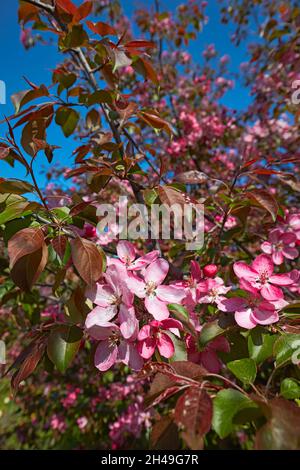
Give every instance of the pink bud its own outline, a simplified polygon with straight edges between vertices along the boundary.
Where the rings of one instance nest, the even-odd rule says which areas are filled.
[[[204,276],[209,278],[213,278],[217,274],[218,268],[215,264],[208,264],[210,265],[206,265],[203,269]]]

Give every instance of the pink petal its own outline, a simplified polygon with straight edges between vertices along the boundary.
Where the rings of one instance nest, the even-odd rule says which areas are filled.
[[[156,320],[163,320],[169,317],[169,311],[166,304],[160,300],[159,301],[158,297],[154,295],[150,295],[145,298],[145,306],[149,313],[151,313]]]
[[[283,294],[282,290],[278,287],[274,286],[271,284],[267,283],[262,287],[261,292],[262,297],[266,299],[266,300],[273,301],[283,298]]]
[[[284,286],[291,285],[293,282],[289,275],[287,274],[274,274],[269,278],[269,282],[280,286]]]
[[[290,247],[286,247],[284,248],[283,249],[283,255],[288,259],[294,259],[298,257],[299,253],[297,248]]]
[[[186,296],[185,289],[177,287],[170,285],[159,285],[156,289],[156,293],[160,300],[170,303],[175,303],[180,304],[182,301]]]
[[[269,239],[272,244],[275,244],[279,242],[281,237],[283,233],[282,230],[278,229],[274,229],[270,231],[269,235]]]
[[[161,332],[158,336],[157,341],[157,345],[159,352],[163,357],[168,358],[172,357],[174,354],[175,350],[174,345],[171,338],[166,334]]]
[[[274,263],[274,264],[279,265],[283,263],[284,262],[284,258],[282,252],[283,251],[274,251],[273,256],[272,254],[272,259]]]
[[[93,286],[88,288],[86,291],[86,295],[91,301],[97,305],[104,307],[105,307],[111,304],[111,299],[114,293],[114,290],[108,285],[103,285],[98,283]]]
[[[294,243],[296,242],[296,238],[295,234],[291,232],[287,232],[282,234],[281,239],[282,240],[284,244],[289,244]]]
[[[125,339],[129,339],[134,337],[135,335],[135,338],[137,333],[138,327],[138,322],[135,316],[135,312],[133,307],[128,308],[128,307],[123,304],[120,305],[120,306],[118,318],[120,323],[120,330],[122,335]]]
[[[175,328],[181,330],[183,329],[183,326],[181,322],[175,319],[171,318],[167,318],[167,319],[161,321],[161,325],[163,329],[167,329],[169,330],[173,328]]]
[[[265,273],[269,275],[269,276],[273,274],[274,266],[272,260],[269,256],[262,254],[261,254],[252,262],[252,266],[254,270],[260,274],[261,273]]]
[[[266,241],[261,244],[261,250],[265,253],[271,255],[273,250],[272,251],[272,246],[270,242]]]
[[[143,299],[146,295],[146,285],[144,281],[133,273],[130,273],[126,279],[126,284],[129,290],[138,297]]]
[[[141,369],[143,365],[143,361],[141,357],[138,353],[137,348],[132,344],[126,341],[122,341],[119,347],[118,352],[118,360],[119,360],[127,365],[132,369],[135,370],[139,370]]]
[[[118,353],[118,349],[117,346],[110,346],[110,344],[108,340],[104,340],[106,341],[101,341],[98,346],[95,353],[94,362],[95,366],[101,371],[105,371],[111,368],[116,362]]]
[[[237,297],[233,298],[224,298],[218,302],[218,309],[224,312],[236,312],[234,311],[240,310],[244,308],[246,303],[245,299]]]
[[[256,294],[259,292],[259,289],[255,287],[249,282],[246,280],[242,278],[241,280],[240,278],[240,288],[255,295]]]
[[[239,326],[240,326],[247,329],[251,329],[255,327],[257,323],[252,319],[252,314],[251,316],[252,310],[251,308],[247,308],[249,309],[242,310],[235,312],[235,320]]]
[[[125,240],[120,240],[117,245],[117,253],[118,257],[122,260],[123,263],[128,264],[129,264],[134,261],[136,254],[133,244]]]
[[[190,264],[190,268],[191,276],[194,280],[199,281],[201,280],[201,270],[198,262],[192,260]]]
[[[151,358],[155,351],[156,345],[157,343],[156,338],[146,338],[145,340],[141,341],[138,342],[137,346],[137,350],[141,357],[147,360]]]
[[[91,323],[96,324],[101,326],[107,322],[113,319],[113,318],[117,313],[117,306],[113,305],[109,307],[100,307],[98,306],[93,309],[87,316],[86,321],[86,325]]]
[[[258,308],[255,308],[252,313],[252,317],[257,324],[266,325],[271,324],[276,322],[279,320],[279,316],[277,312],[274,310],[272,312],[267,310],[262,310]]]
[[[165,260],[162,258],[158,258],[158,259],[152,262],[146,269],[144,278],[147,283],[152,281],[155,285],[159,285],[163,282],[167,275],[169,268],[169,263]]]
[[[151,326],[149,325],[144,325],[140,330],[138,334],[138,340],[141,341],[146,339],[150,337],[151,337]]]
[[[254,281],[257,277],[257,272],[250,266],[245,263],[246,262],[238,261],[240,262],[235,262],[233,266],[233,269],[235,273],[238,278],[243,278],[250,281]]]
[[[159,255],[159,251],[158,250],[154,250],[139,258],[131,264],[128,268],[130,270],[138,270],[146,266],[151,263],[157,259]]]

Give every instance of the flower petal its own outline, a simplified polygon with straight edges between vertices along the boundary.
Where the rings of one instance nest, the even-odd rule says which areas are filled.
[[[158,250],[154,250],[150,252],[134,261],[128,268],[130,270],[138,270],[148,265],[157,259],[159,255],[159,251]]]
[[[260,254],[262,255],[257,256],[252,263],[252,268],[257,272],[260,274],[263,273],[268,274],[266,275],[271,276],[274,270],[274,266],[271,258],[264,254]]]
[[[104,307],[109,306],[111,303],[112,296],[114,295],[114,290],[109,285],[105,284],[105,285],[98,283],[86,289],[86,296],[94,303],[99,306]]]
[[[258,308],[254,308],[252,313],[252,317],[256,323],[263,325],[268,325],[276,322],[279,320],[279,316],[277,312],[274,310],[273,311],[267,310],[262,310]]]
[[[134,245],[126,240],[120,240],[117,245],[117,254],[123,263],[128,264],[129,264],[134,261],[136,255],[136,251],[135,250]]]
[[[162,258],[158,258],[149,265],[145,271],[145,276],[144,276],[146,283],[148,282],[152,282],[157,286],[161,284],[162,284],[168,273],[169,267],[169,263],[165,260]]]
[[[145,306],[149,313],[151,313],[155,319],[160,321],[165,319],[169,317],[169,311],[166,304],[160,300],[159,300],[157,296],[153,295],[152,295],[145,297]]]
[[[118,350],[117,346],[110,346],[110,344],[108,340],[104,340],[106,341],[101,341],[98,346],[95,353],[94,362],[95,366],[101,371],[105,371],[111,368],[115,363],[117,359],[118,351]]]
[[[132,338],[137,336],[138,326],[138,322],[135,316],[135,312],[134,307],[132,307],[128,308],[126,305],[122,304],[120,306],[118,318],[120,323],[120,329],[122,336],[126,339]]]
[[[251,308],[247,308],[249,309],[242,310],[235,312],[235,320],[239,326],[240,326],[247,329],[251,329],[255,327],[257,323],[252,319],[251,312],[252,314],[252,310]]]
[[[138,342],[137,346],[137,350],[141,357],[145,359],[150,359],[154,353],[156,346],[157,343],[156,338],[146,338],[145,340],[141,341]]]
[[[172,339],[166,334],[161,332],[158,337],[157,340],[157,345],[159,352],[163,357],[168,358],[172,357],[174,355],[175,351],[174,345]]]
[[[245,299],[239,297],[236,297],[232,298],[222,298],[218,303],[218,309],[224,312],[235,312],[244,308],[246,304]]]
[[[180,304],[185,297],[186,297],[186,294],[185,289],[170,285],[159,285],[156,289],[156,293],[160,300],[170,303],[175,303]]]
[[[233,268],[233,269],[235,273],[238,278],[243,278],[250,281],[254,281],[257,277],[257,273],[252,267],[241,261],[239,261],[234,263]]]
[[[146,295],[146,285],[144,281],[136,275],[132,273],[131,272],[128,276],[125,281],[127,286],[130,291],[138,297],[143,299]]]
[[[283,286],[291,285],[293,282],[289,274],[274,274],[269,278],[269,282],[270,282],[276,285]]]
[[[275,301],[283,298],[283,294],[282,290],[278,287],[268,283],[264,285],[261,290],[261,294],[264,299],[271,301]]]

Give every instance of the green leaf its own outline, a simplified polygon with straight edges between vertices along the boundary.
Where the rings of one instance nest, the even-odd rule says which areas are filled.
[[[236,360],[228,363],[227,364],[228,369],[241,381],[246,384],[253,383],[255,380],[257,371],[256,364],[254,360],[249,358],[245,358],[243,359]]]
[[[173,313],[179,313],[181,317],[183,317],[187,320],[189,320],[189,314],[186,308],[183,306],[179,304],[168,304],[168,309]]]
[[[300,362],[300,334],[284,334],[278,338],[274,344],[273,351],[276,358],[276,367],[279,367],[291,361],[296,364]]]
[[[271,335],[267,333],[264,329],[260,327],[255,327],[250,333],[248,337],[248,345],[249,357],[255,361],[258,365],[273,355],[273,347],[274,343],[278,337],[275,335]]]
[[[187,361],[187,355],[186,346],[183,340],[182,340],[175,335],[168,331],[166,331],[166,334],[171,338],[174,345],[175,350],[174,355],[170,358],[170,362],[179,361]]]
[[[280,389],[280,393],[284,398],[291,399],[295,399],[300,398],[300,383],[298,380],[291,378],[286,378],[281,382]]]
[[[70,108],[63,106],[57,110],[55,120],[56,123],[61,126],[63,132],[65,136],[65,137],[69,137],[74,131],[76,127],[79,120],[79,116],[78,112],[71,108]]]
[[[54,364],[61,373],[64,373],[67,368],[70,364],[74,358],[80,346],[80,342],[82,337],[82,331],[78,327],[74,326],[67,326],[61,326],[55,329],[50,333],[48,341],[47,349],[47,353],[49,357]]]
[[[225,438],[227,436],[232,432],[234,427],[233,420],[236,414],[242,410],[249,408],[257,408],[257,405],[245,395],[236,390],[232,389],[227,389],[219,391],[213,401],[213,415],[212,426],[215,431],[221,439]]]

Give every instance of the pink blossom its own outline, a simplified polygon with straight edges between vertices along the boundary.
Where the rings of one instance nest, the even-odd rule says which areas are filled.
[[[144,270],[144,279],[141,278],[132,273],[127,277],[127,284],[129,288],[136,296],[145,300],[145,306],[149,313],[151,313],[156,320],[163,320],[169,317],[169,312],[167,306],[168,303],[181,303],[181,302],[185,296],[185,290],[173,285],[161,285],[166,277],[169,269],[169,265],[167,261],[161,258],[159,258],[153,262]]]
[[[220,302],[225,298],[224,295],[225,294],[231,289],[231,286],[227,287],[224,285],[224,281],[219,277],[217,277],[213,279],[208,279],[204,282],[206,282],[206,293],[200,298],[199,303],[211,304],[216,303],[219,309],[219,306]]]
[[[290,232],[285,233],[279,229],[273,229],[269,234],[269,241],[262,243],[261,248],[264,253],[271,255],[273,260],[274,264],[279,265],[284,262],[284,258],[290,259],[295,259],[298,255],[298,251],[295,247],[296,236]]]
[[[125,325],[124,328],[131,328],[131,313],[134,312],[132,305],[133,303],[133,295],[129,290],[124,279],[124,275],[122,269],[113,265],[108,267],[104,276],[105,284],[97,283],[88,289],[86,293],[88,298],[96,304],[96,306],[89,314],[87,318],[88,323],[97,319],[102,322],[112,320],[118,313],[121,326],[121,329],[123,321],[126,324],[127,318],[130,325]]]
[[[88,419],[84,416],[77,418],[77,423],[80,430],[82,430],[86,427],[88,423]]]
[[[274,269],[274,265],[272,260],[269,256],[262,254],[255,259],[250,266],[241,261],[234,263],[233,267],[234,271],[238,278],[243,279],[249,282],[251,286],[259,290],[263,298],[269,301],[275,301],[283,298],[283,291],[279,286],[287,286],[292,284],[293,282],[288,274],[273,274]]]
[[[154,250],[148,253],[147,254],[136,259],[136,250],[133,244],[124,240],[120,240],[117,245],[117,251],[118,259],[114,258],[109,258],[109,264],[113,264],[120,265],[126,267],[130,271],[134,271],[139,270],[149,265],[153,261],[157,259],[159,255],[159,250]]]
[[[143,362],[142,359],[138,353],[135,344],[135,340],[137,335],[137,331],[134,332],[131,337],[125,339],[122,334],[119,327],[113,323],[98,320],[93,323],[91,322],[86,323],[87,330],[91,336],[100,341],[96,349],[94,360],[95,365],[101,372],[108,370],[116,363],[121,362],[127,365],[134,370],[139,370],[142,366]]]
[[[278,313],[274,304],[264,299],[259,290],[251,285],[248,281],[241,279],[241,288],[246,289],[247,293],[246,297],[235,297],[223,299],[219,304],[219,310],[226,312],[235,312],[235,319],[238,325],[244,328],[250,329],[254,328],[257,324],[264,325],[268,325],[277,322],[279,318]]]
[[[154,353],[157,347],[159,352],[164,358],[169,358],[173,356],[175,351],[173,342],[170,336],[162,331],[168,330],[177,336],[180,336],[179,332],[182,328],[182,325],[180,321],[170,318],[160,321],[153,320],[148,324],[143,326],[140,331],[138,335],[138,343],[137,348],[140,355],[145,359],[150,359]]]

